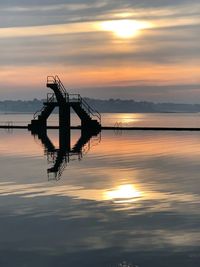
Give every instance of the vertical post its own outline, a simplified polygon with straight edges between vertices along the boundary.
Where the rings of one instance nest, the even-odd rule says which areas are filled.
[[[71,124],[70,117],[70,107],[69,103],[64,102],[66,103],[59,105],[59,146],[67,151],[70,151],[71,147],[71,143],[70,122]]]

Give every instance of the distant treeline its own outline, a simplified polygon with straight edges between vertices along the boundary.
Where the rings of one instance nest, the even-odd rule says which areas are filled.
[[[96,109],[100,112],[121,112],[132,113],[130,112],[142,113],[175,112],[200,112],[200,104],[186,104],[164,103],[156,103],[144,101],[125,100],[115,99],[104,100],[96,99],[85,98],[89,105],[90,105]],[[14,101],[10,100],[0,101],[0,112],[3,113],[15,112],[32,113],[40,109],[43,105],[43,100],[34,99],[34,100],[25,101],[19,100]]]

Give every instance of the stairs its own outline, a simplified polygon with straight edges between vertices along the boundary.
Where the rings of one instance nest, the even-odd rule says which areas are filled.
[[[71,108],[74,110],[79,117],[81,121],[81,125],[82,129],[86,130],[89,132],[94,133],[101,130],[101,116],[99,112],[94,109],[90,106],[88,104],[79,94],[68,94],[64,86],[60,80],[58,76],[47,76],[47,87],[53,90],[54,93],[47,95],[47,102],[43,103],[42,109],[35,113],[33,119],[27,127],[32,131],[45,130],[47,126],[47,120],[50,115],[55,107],[58,106],[59,108],[59,127],[70,127],[70,119],[67,119]]]
[[[51,94],[51,98],[47,97],[47,102],[43,103],[43,107],[33,115],[33,120],[31,120],[31,124],[28,125],[28,129],[30,130],[30,128],[32,132],[38,132],[38,130],[42,129],[40,128],[45,129],[47,125],[47,120],[50,115],[54,109],[57,105],[56,101],[55,103],[54,100],[54,95]]]
[[[50,115],[56,106],[56,103],[44,103],[44,106],[40,114],[39,114],[37,119],[40,120],[47,120]]]
[[[49,138],[46,132],[38,132],[35,136],[36,138],[36,135],[41,142],[44,148],[46,153],[48,154],[55,153],[56,149],[54,145]]]
[[[99,133],[100,132],[92,134],[88,133],[87,133],[83,131],[80,138],[79,139],[73,147],[72,150],[73,153],[78,153],[82,152],[83,148],[93,137],[98,135]]]
[[[68,158],[67,155],[62,153],[62,150],[61,152],[59,151],[53,166],[47,169],[49,180],[59,180],[68,162]],[[50,174],[53,174],[54,175],[54,179],[50,179]]]
[[[54,91],[55,97],[56,95],[57,103],[58,101],[59,105],[61,105],[66,104],[64,103],[68,102],[68,95],[69,95],[66,90],[64,86],[60,80],[58,76],[48,76],[47,78],[47,82],[46,86]]]
[[[83,128],[96,129],[100,129],[101,127],[100,122],[96,119],[92,119],[92,118],[89,112],[86,111],[86,109],[84,109],[82,103],[80,102],[71,102],[70,105],[79,117],[81,121],[82,127]]]

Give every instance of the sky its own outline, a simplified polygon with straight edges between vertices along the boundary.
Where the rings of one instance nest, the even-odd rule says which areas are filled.
[[[29,99],[45,97],[48,91],[45,87],[47,75],[59,75],[69,93],[79,93],[83,96],[105,99],[112,98],[143,100],[158,102],[170,102],[199,103],[200,99],[200,14],[200,2],[196,0],[106,0],[99,1],[95,0],[79,0],[0,0],[0,77],[1,81],[0,90],[0,100],[9,99]]]

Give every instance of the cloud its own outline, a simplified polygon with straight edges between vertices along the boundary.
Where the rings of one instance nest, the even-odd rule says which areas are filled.
[[[117,86],[117,79],[120,84],[124,81],[124,86],[131,85],[130,80],[134,86],[139,80],[146,80],[145,85],[153,80],[160,84],[170,80],[173,88],[173,84],[199,84],[199,77],[198,72],[200,55],[199,50],[200,34],[199,30],[200,21],[198,11],[200,6],[197,0],[192,2],[186,1],[111,1],[62,1],[28,1],[8,1],[0,4],[0,41],[1,57],[0,68],[2,69],[1,76],[6,83],[1,86],[8,88],[12,91],[19,90],[19,77],[21,71],[26,71],[28,77],[35,75],[39,77],[48,72],[56,72],[64,77],[68,84],[74,87],[91,87],[96,88],[100,86]],[[102,20],[111,20],[120,18],[136,19],[149,22],[153,25],[151,29],[142,30],[138,35],[131,39],[120,39],[112,32],[104,32],[99,26]],[[33,88],[25,78],[20,88],[24,88],[28,85]],[[17,85],[13,89],[14,78],[10,79],[8,73],[12,73]],[[67,76],[63,73],[71,73],[67,80]],[[109,98],[110,93],[104,91]],[[37,90],[39,83],[35,85]]]
[[[129,41],[124,46],[124,50],[121,49],[121,42],[117,43],[117,38],[107,33],[95,31],[95,27],[90,24],[86,24],[82,26],[82,32],[79,33],[79,25],[74,25],[67,27],[67,25],[57,26],[48,26],[37,28],[29,28],[4,30],[0,30],[2,38],[5,33],[5,37],[1,40],[0,46],[2,53],[0,65],[4,66],[17,65],[25,66],[30,65],[46,65],[50,64],[77,66],[92,66],[96,68],[100,66],[113,66],[119,62],[123,66],[130,66],[148,64],[163,64],[161,65],[178,64],[189,62],[192,64],[198,64],[200,57],[199,49],[200,35],[199,27],[195,26],[189,26],[187,27],[181,26],[170,28],[149,30],[137,38]],[[111,48],[116,41],[114,50]]]
[[[10,1],[2,6],[0,10],[0,23],[1,27],[24,26],[44,25],[55,24],[60,24],[74,22],[82,22],[114,19],[121,18],[122,14],[127,14],[131,18],[154,18],[159,16],[160,18],[167,17],[176,17],[184,15],[188,16],[194,14],[198,15],[199,4],[198,1],[188,2],[190,1],[144,1],[114,1],[110,0],[101,2],[97,1],[74,1],[60,1],[55,3],[54,1],[43,1],[40,3],[37,1],[14,1]]]

